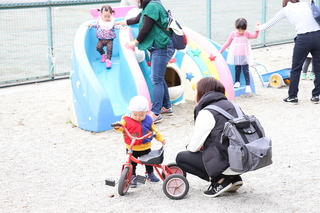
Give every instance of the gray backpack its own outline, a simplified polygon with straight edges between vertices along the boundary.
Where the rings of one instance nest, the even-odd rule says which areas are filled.
[[[229,119],[225,124],[224,128],[222,133],[220,142],[222,142],[223,137],[229,137],[228,155],[221,150],[221,151],[229,161],[230,169],[235,172],[244,173],[248,171],[253,171],[266,166],[272,164],[272,144],[271,139],[265,136],[265,132],[258,119],[253,115],[244,115],[238,105],[233,104],[238,114],[238,118],[235,118],[230,114],[221,108],[215,105],[210,105],[204,108],[208,109],[212,109],[218,112],[224,116]]]

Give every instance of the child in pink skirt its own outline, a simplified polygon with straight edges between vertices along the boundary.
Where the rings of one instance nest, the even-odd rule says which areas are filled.
[[[235,82],[234,87],[240,87],[240,78],[241,70],[243,69],[245,79],[246,83],[246,87],[245,92],[247,93],[251,93],[250,83],[249,66],[252,62],[251,46],[248,39],[254,39],[258,37],[259,32],[258,28],[259,24],[256,24],[256,29],[255,33],[253,33],[246,31],[247,27],[247,22],[245,18],[240,18],[235,21],[235,25],[236,31],[232,32],[229,37],[225,44],[221,47],[220,53],[222,53],[226,48],[230,46],[227,58],[227,63],[235,66]]]

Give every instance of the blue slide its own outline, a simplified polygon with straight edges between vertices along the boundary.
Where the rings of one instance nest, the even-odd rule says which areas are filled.
[[[126,48],[124,43],[132,39],[132,28],[116,30],[116,37],[113,44],[112,65],[110,69],[105,68],[105,63],[100,62],[101,57],[99,53],[96,49],[97,39],[95,34],[96,28],[88,29],[89,21],[82,24],[76,33],[73,50],[72,61],[71,82],[72,96],[70,101],[72,114],[72,123],[85,130],[97,132],[103,131],[111,129],[110,124],[121,119],[122,115],[128,113],[127,107],[130,100],[133,96],[140,95],[144,95],[150,102],[150,97],[149,90],[133,49]],[[121,12],[116,11],[116,14],[121,14]]]

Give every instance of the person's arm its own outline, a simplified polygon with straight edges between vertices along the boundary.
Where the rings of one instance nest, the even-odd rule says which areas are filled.
[[[163,144],[161,145],[165,145],[166,143],[166,141],[163,135],[159,132],[154,124],[152,124],[151,129],[151,131],[155,133],[156,134],[155,139],[160,142]]]
[[[137,16],[126,20],[122,20],[115,23],[115,25],[120,25],[124,26],[127,25],[131,25],[139,23],[140,17],[141,17],[141,13],[140,12]]]
[[[216,122],[214,117],[210,111],[206,110],[201,110],[198,114],[197,118],[196,118],[194,130],[193,135],[191,141],[187,146],[187,150],[191,152],[195,152],[200,151],[203,146],[206,139],[214,127]]]
[[[259,30],[262,31],[260,30],[265,30],[270,28],[276,24],[283,19],[286,18],[285,14],[283,13],[283,9],[279,11],[272,19],[265,23],[259,26]]]
[[[117,30],[121,29],[121,25],[114,25],[114,27],[113,28]]]
[[[256,39],[258,37],[259,33],[259,31],[255,31],[255,33],[252,33],[248,31],[246,31],[246,37],[249,39]]]
[[[92,27],[97,28],[98,22],[99,21],[94,21],[96,22],[92,22],[88,25],[87,25],[91,30]]]
[[[234,37],[234,33],[231,33],[229,36],[229,37],[225,44],[221,47],[220,52],[221,53],[227,48],[229,47]]]
[[[124,119],[124,115],[121,119],[121,121],[116,122],[120,124],[123,126],[126,126],[126,121]],[[123,132],[124,131],[122,127],[120,127],[116,126],[115,128],[114,126],[114,130],[118,131],[119,132]]]
[[[137,16],[126,20],[127,25],[129,25],[138,24],[141,16],[143,14],[139,13]]]
[[[140,44],[147,36],[152,29],[152,28],[155,23],[154,19],[151,18],[145,15],[144,18],[143,26],[141,28],[136,39]]]
[[[136,39],[133,41],[126,43],[126,47],[133,47],[144,40],[147,36],[151,30],[155,22],[154,20],[149,17],[145,15],[144,18],[143,26],[141,28]]]

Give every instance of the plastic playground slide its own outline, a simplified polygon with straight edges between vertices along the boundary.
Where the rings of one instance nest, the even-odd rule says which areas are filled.
[[[112,61],[112,67],[108,70],[103,63],[100,62],[100,55],[96,50],[97,39],[95,33],[96,29],[87,27],[90,21],[81,24],[75,36],[72,61],[71,84],[72,96],[70,102],[70,109],[72,116],[71,120],[73,124],[85,130],[97,132],[103,131],[111,129],[110,124],[121,119],[121,116],[129,112],[126,108],[131,98],[137,95],[144,95],[150,102],[151,107],[152,93],[152,85],[150,77],[150,69],[149,65],[150,61],[148,52],[124,47],[125,43],[135,38],[138,32],[137,26],[134,25],[124,29],[116,30],[117,37],[114,41]],[[181,51],[177,51],[172,59],[168,64],[165,79],[169,88],[170,98],[172,103],[182,103],[186,100],[194,100],[194,94],[193,86],[203,77],[212,76],[220,80],[225,86],[228,99],[232,100],[235,96],[232,77],[229,67],[226,63],[224,58],[219,52],[215,43],[187,27],[183,27],[188,39],[187,47]],[[137,8],[129,7],[112,8],[116,11],[115,15],[116,21],[134,16],[139,12]],[[99,15],[91,11],[94,19]]]
[[[132,38],[132,33],[130,29],[116,30],[117,39],[114,39],[113,54],[111,61],[113,65],[110,69],[106,68],[104,63],[100,62],[100,55],[96,50],[97,39],[95,34],[96,30],[95,28],[88,29],[87,25],[91,22],[85,22],[79,28],[76,34],[74,44],[72,64],[71,83],[72,92],[71,111],[73,112],[72,121],[75,125],[83,129],[96,132],[103,131],[111,128],[110,123],[120,120],[121,116],[128,112],[126,108],[131,98],[137,95],[143,95],[150,101],[150,97],[146,83],[133,51],[123,45]],[[114,18],[122,17],[127,11],[119,7],[116,11],[117,16]]]

